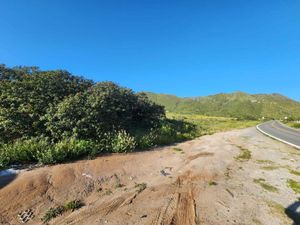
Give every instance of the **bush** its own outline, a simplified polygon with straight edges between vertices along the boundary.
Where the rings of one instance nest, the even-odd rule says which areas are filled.
[[[158,134],[157,130],[152,129],[147,132],[137,132],[136,136],[135,134],[137,144],[137,148],[140,149],[146,149],[152,147],[156,145],[156,141],[158,137],[157,136]]]
[[[111,143],[111,151],[115,153],[122,153],[131,152],[135,149],[136,145],[136,142],[134,137],[133,137],[125,131],[123,130],[121,130],[114,135],[112,140]]]
[[[66,71],[57,70],[53,71],[41,71],[36,67],[20,67],[10,69],[0,65],[0,140],[8,142],[21,138],[30,138],[46,134],[44,120],[40,119],[43,117],[50,105],[56,105],[66,97],[86,90],[93,84],[91,81],[78,77],[72,75]]]
[[[66,138],[75,137],[79,139],[87,139],[100,140],[99,137],[102,137],[104,133],[109,133],[124,130],[127,132],[137,129],[148,129],[158,126],[161,119],[165,117],[164,108],[149,101],[145,95],[132,93],[134,92],[129,89],[121,87],[111,82],[103,82],[95,85],[84,93],[80,93],[74,96],[67,98],[57,105],[52,107],[45,116],[46,124],[47,129],[55,140],[59,140],[62,138]]]
[[[159,129],[157,129],[157,137],[155,141],[157,145],[165,145],[177,142],[188,140],[193,138],[196,137],[197,133],[196,132],[197,130],[195,125],[181,120],[168,119],[164,120],[163,120]]]
[[[136,131],[136,134],[131,134],[124,130],[112,132],[107,132],[98,137],[97,141],[85,140],[73,138],[66,138],[56,143],[51,143],[48,139],[43,137],[26,140],[21,139],[9,144],[0,144],[0,169],[14,163],[32,163],[53,164],[78,159],[85,156],[94,156],[100,152],[104,152],[122,153],[131,152],[137,148],[140,149],[146,149],[158,145],[165,145],[194,138],[196,135],[196,127],[189,123],[182,121],[165,119],[160,121],[160,125],[154,129],[142,130]]]
[[[51,164],[63,162],[65,161],[77,159],[83,156],[85,156],[94,153],[97,148],[97,146],[94,142],[85,140],[67,139],[64,140],[59,142],[54,145],[46,151],[42,151],[38,153],[38,159],[40,163],[47,164]]]
[[[69,202],[64,206],[60,205],[54,208],[51,207],[51,208],[47,210],[45,214],[41,219],[42,220],[44,224],[48,224],[49,221],[57,217],[62,215],[64,213],[71,210],[72,212],[84,206],[83,202],[79,200],[73,200]]]
[[[80,208],[84,205],[80,200],[73,200],[67,203],[66,204],[64,207],[66,211],[71,210],[72,212]]]
[[[296,128],[300,128],[300,123],[294,123],[293,122],[292,127]]]
[[[138,132],[138,134],[136,134],[137,146],[140,149],[145,149],[158,145],[167,145],[173,143],[187,140],[195,138],[197,135],[197,129],[195,125],[181,120],[177,120],[165,119],[161,121],[160,126],[154,129],[152,129],[143,133],[144,132]]]
[[[58,206],[54,208],[50,208],[41,219],[42,220],[44,224],[46,224],[51,220],[61,215],[65,212],[65,208],[62,206]]]
[[[40,152],[47,151],[47,150],[50,146],[48,141],[44,138],[32,138],[34,139],[24,140],[18,140],[13,143],[9,144],[4,144],[1,146],[0,153],[0,167],[4,167],[10,164],[17,163],[27,163],[38,162],[38,155]]]

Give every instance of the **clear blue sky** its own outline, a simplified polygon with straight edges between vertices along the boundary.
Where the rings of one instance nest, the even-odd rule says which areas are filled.
[[[142,90],[186,96],[200,96],[222,92],[231,92],[239,90],[252,93],[281,93],[300,101],[300,0],[197,0],[193,1],[163,0],[62,0],[0,0],[1,17],[0,22],[0,62],[9,66],[22,65],[35,65],[43,69],[65,69],[77,75],[82,75],[96,81],[111,80],[138,91]]]

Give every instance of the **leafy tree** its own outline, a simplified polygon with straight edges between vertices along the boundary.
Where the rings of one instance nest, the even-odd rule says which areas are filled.
[[[92,86],[92,82],[79,77],[73,76],[69,72],[60,70],[50,71],[41,71],[36,67],[22,67],[8,68],[1,64],[0,69],[0,140],[7,142],[23,137],[31,137],[41,135],[45,133],[44,121],[42,119],[50,105],[55,105],[61,101],[67,96],[71,96],[83,91]]]
[[[111,82],[101,82],[86,91],[67,98],[56,106],[53,106],[49,111],[45,117],[47,121],[47,129],[56,140],[65,137],[72,137],[87,139],[96,139],[100,140],[106,133],[121,130],[130,131],[137,128],[146,129],[153,127],[158,124],[160,119],[164,117],[164,108],[149,101],[145,94],[134,94],[132,90],[121,87]]]

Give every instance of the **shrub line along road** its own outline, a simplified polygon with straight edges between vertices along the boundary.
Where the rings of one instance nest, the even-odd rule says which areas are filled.
[[[287,126],[278,121],[274,120],[261,124],[256,127],[259,131],[268,136],[282,142],[292,146],[298,149],[300,149],[300,130],[294,129]]]

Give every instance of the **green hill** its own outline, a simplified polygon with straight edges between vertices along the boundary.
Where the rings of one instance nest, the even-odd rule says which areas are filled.
[[[223,93],[204,97],[186,98],[182,98],[172,95],[158,94],[147,92],[148,97],[155,102],[161,105],[165,106],[166,110],[170,112],[198,114],[212,116],[222,116],[233,117],[241,119],[250,119],[271,118],[282,119],[286,117],[296,119],[294,118],[300,119],[300,103],[279,94],[255,94],[253,95],[242,92],[238,92],[227,94]]]

